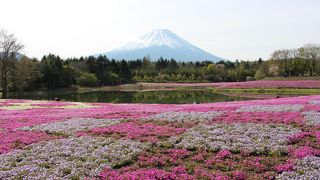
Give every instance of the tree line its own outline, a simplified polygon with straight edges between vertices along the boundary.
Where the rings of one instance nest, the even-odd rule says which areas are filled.
[[[308,44],[297,49],[283,50],[278,50],[272,53],[270,60],[265,61],[261,59],[250,61],[236,60],[235,62],[229,61],[211,62],[213,61],[179,62],[173,59],[168,59],[160,58],[156,61],[152,61],[147,57],[130,61],[109,59],[105,56],[100,56],[96,57],[92,56],[76,58],[71,58],[63,59],[57,55],[51,54],[43,56],[41,59],[31,58],[24,56],[20,53],[24,46],[14,37],[14,35],[2,30],[0,33],[0,78],[2,90],[2,97],[6,98],[9,90],[21,93],[26,90],[67,88],[65,87],[80,86],[91,87],[113,85],[136,82],[221,82],[244,81],[262,79],[268,77],[314,76],[320,76],[320,46],[317,44]]]

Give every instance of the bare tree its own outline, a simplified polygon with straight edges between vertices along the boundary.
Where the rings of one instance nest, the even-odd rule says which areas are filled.
[[[286,60],[290,58],[290,51],[286,49],[282,50],[278,50],[273,52],[271,56],[271,59],[274,60]]]
[[[7,98],[8,88],[8,77],[11,70],[14,65],[14,61],[16,60],[17,56],[18,53],[22,50],[24,46],[15,38],[14,34],[11,34],[4,30],[0,30],[0,67],[2,90],[2,98]]]

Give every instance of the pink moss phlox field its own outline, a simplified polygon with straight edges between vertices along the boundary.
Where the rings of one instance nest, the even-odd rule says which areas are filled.
[[[182,133],[186,130],[183,128],[177,128],[166,126],[162,126],[156,125],[152,123],[146,123],[130,122],[127,122],[119,124],[113,126],[102,128],[98,128],[92,129],[87,133],[89,134],[102,135],[107,134],[108,135],[116,134],[120,134],[120,136],[125,138],[138,140],[141,141],[146,141],[154,143],[158,141],[161,138],[174,136]]]
[[[66,117],[61,114],[59,110],[51,109],[43,108],[45,109],[34,109],[26,110],[20,111],[22,110],[6,111],[0,111],[0,128],[5,128],[9,130],[13,130],[20,127],[27,126],[35,125],[52,122],[66,118]]]
[[[183,163],[183,160],[188,157],[190,152],[185,149],[171,149],[163,151],[153,154],[147,153],[143,153],[139,155],[137,163],[139,166],[144,167],[154,166],[155,167],[171,165],[177,166]]]
[[[290,155],[294,158],[301,159],[305,157],[316,155],[319,155],[320,153],[319,149],[317,150],[311,147],[307,146],[303,146],[301,147],[289,149],[289,151]]]
[[[201,168],[196,168],[194,174],[195,175],[192,175],[188,174],[186,168],[183,166],[179,166],[172,168],[171,171],[167,171],[159,169],[153,168],[148,169],[146,168],[123,172],[118,171],[108,168],[103,171],[99,175],[101,179],[109,180],[124,180],[128,179],[133,180],[137,180],[141,179],[152,180],[158,179],[159,180],[177,179],[182,180],[205,179],[222,180],[228,180],[232,179],[227,176],[221,175],[217,173],[218,174],[213,174]],[[241,179],[246,177],[245,173],[236,171],[233,175],[235,179]]]
[[[117,179],[121,180],[134,179],[218,179],[222,180],[233,179],[274,179],[293,176],[297,179],[320,179],[320,173],[320,110],[320,96],[301,96],[262,100],[199,104],[125,104],[61,102],[21,100],[0,100],[0,179],[13,179],[19,176],[23,179],[44,179],[48,176],[52,179]],[[262,81],[242,83],[230,83],[220,84],[221,87],[253,87],[262,83],[269,87],[280,87],[292,86],[291,82],[280,81],[283,85],[272,82]],[[319,86],[311,81],[309,87]]]
[[[320,130],[319,132],[315,132],[315,135],[319,144],[320,144]]]
[[[219,152],[216,156],[218,158],[222,159],[230,156],[231,154],[232,153],[228,150],[223,150]]]
[[[154,86],[152,87],[163,86],[169,86],[178,87],[182,86],[193,87],[200,87],[205,86],[221,88],[320,88],[320,81],[318,80],[258,80],[256,81],[236,82],[232,82],[212,83],[143,83],[149,86]]]
[[[102,172],[100,174],[100,178],[102,179],[109,180],[123,180],[127,179],[134,180],[138,180],[142,179],[149,180],[153,180],[158,179],[158,180],[179,179],[183,179],[190,180],[194,179],[193,176],[187,174],[186,170],[182,167],[177,167],[172,170],[172,172],[168,172],[163,170],[155,169],[141,169],[129,172],[121,173],[117,171],[110,169],[106,169]]]
[[[18,103],[23,103],[27,101],[25,100],[19,100],[11,99],[7,99],[3,101],[0,101],[0,107],[3,107],[12,105]]]
[[[314,105],[312,105],[308,104],[310,105],[305,105],[304,108],[305,113],[306,112],[311,111],[320,112],[320,106]]]
[[[305,138],[306,137],[311,135],[313,133],[307,132],[302,132],[295,134],[288,137],[289,141],[292,143],[298,142],[299,141]]]
[[[39,132],[33,132],[13,131],[3,131],[5,132],[0,132],[0,141],[1,139],[0,148],[0,154],[5,153],[6,153],[13,150],[13,149],[22,148],[23,146],[38,142],[44,140],[54,139],[45,133]]]
[[[50,102],[36,103],[31,104],[32,106],[47,107],[61,107],[73,105],[73,103],[63,102],[54,101],[52,102],[48,101]]]
[[[232,123],[238,122],[241,123],[278,123],[291,124],[289,123],[302,124],[303,122],[303,118],[302,118],[300,113],[298,112],[234,112],[232,111],[215,118],[212,122],[213,123],[219,122]]]
[[[216,85],[220,88],[319,88],[320,86],[320,82],[317,80],[300,80],[282,81],[262,80],[258,81],[238,82],[226,83],[218,84]]]
[[[233,178],[236,179],[241,180],[245,180],[247,177],[246,173],[240,171],[236,171],[232,173]]]
[[[284,164],[280,164],[275,166],[275,170],[279,173],[285,172],[288,171],[293,171],[294,169],[294,163],[292,162],[287,162]]]
[[[184,158],[189,155],[189,152],[185,149],[169,149],[168,151],[167,149],[168,156],[174,159],[175,160],[181,159]]]

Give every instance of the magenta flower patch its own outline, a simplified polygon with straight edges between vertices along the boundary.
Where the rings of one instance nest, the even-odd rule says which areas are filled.
[[[61,102],[21,100],[0,100],[0,179],[12,179],[16,178],[27,179],[120,179],[209,179],[224,180],[239,179],[320,179],[320,96],[302,96],[275,99],[199,104],[124,104]],[[316,81],[303,81],[293,84],[287,81],[276,82],[262,81],[210,84],[219,88],[274,87],[320,87],[320,83]]]
[[[37,132],[33,132],[15,131],[3,131],[5,132],[0,132],[0,141],[1,139],[0,148],[0,154],[5,153],[6,153],[13,150],[13,149],[17,149],[22,148],[27,145],[34,143],[41,142],[39,141],[54,139],[54,137],[52,137],[46,134],[47,133]]]
[[[166,126],[161,126],[150,123],[128,122],[126,122],[126,123],[122,123],[117,125],[112,126],[103,128],[96,128],[89,131],[88,130],[88,134],[99,135],[120,135],[121,137],[135,140],[151,142],[154,143],[158,141],[162,138],[168,138],[182,133],[186,130],[183,128],[177,128]]]

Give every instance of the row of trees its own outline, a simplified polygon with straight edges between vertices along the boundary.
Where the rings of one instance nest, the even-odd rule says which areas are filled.
[[[320,46],[316,44],[309,44],[297,49],[287,50],[276,50],[268,61],[264,61],[261,59],[254,61],[222,61],[215,63],[210,61],[192,62],[178,62],[173,59],[165,59],[161,58],[156,61],[152,61],[146,58],[129,61],[123,60],[119,61],[102,56],[96,57],[91,56],[86,57],[62,59],[58,55],[50,54],[45,56],[40,60],[35,58],[31,59],[25,56],[21,55],[20,51],[23,49],[23,45],[11,34],[5,31],[0,31],[0,78],[2,90],[2,97],[6,99],[8,90],[15,91],[21,93],[25,90],[44,89],[52,89],[68,87],[76,85],[93,87],[98,86],[112,85],[135,82],[217,82],[242,81],[260,79],[267,77],[314,76],[320,76]]]
[[[271,57],[272,63],[272,64],[279,67],[279,72],[274,75],[283,76],[297,76],[306,75],[310,76],[319,75],[320,69],[319,56],[320,58],[320,46],[316,44],[309,44],[297,49],[290,49],[278,50],[273,53]]]

